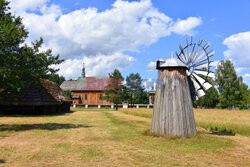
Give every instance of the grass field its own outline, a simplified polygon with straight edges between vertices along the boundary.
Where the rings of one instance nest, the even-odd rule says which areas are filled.
[[[0,116],[0,166],[7,166],[11,167],[20,166],[34,166],[58,167],[65,166],[69,167],[76,166],[250,166],[250,138],[245,136],[238,135],[234,136],[223,136],[210,134],[207,130],[198,127],[198,136],[187,138],[161,137],[153,137],[148,134],[151,120],[150,115],[152,111],[144,109],[136,110],[126,110],[116,111],[92,109],[76,109],[76,112],[70,114],[55,116],[26,116],[21,117],[9,116]],[[196,110],[195,115],[199,126],[219,122],[222,118],[225,123],[232,118],[237,120],[240,130],[244,126],[249,127],[249,112],[245,113],[247,118],[241,113],[233,114],[235,113],[226,114],[227,118],[220,113],[225,111],[211,110],[211,114],[207,113],[209,111]],[[213,117],[219,118],[216,121]]]
[[[229,110],[209,109],[194,109],[194,112],[197,126],[209,130],[222,131],[231,133],[236,134],[238,134],[250,137],[250,111],[246,110]],[[147,118],[151,118],[152,116],[153,109],[136,109],[130,108],[132,109],[120,109],[121,112],[132,115],[139,116]]]

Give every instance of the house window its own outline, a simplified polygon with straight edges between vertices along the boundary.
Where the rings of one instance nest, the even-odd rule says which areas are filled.
[[[102,100],[102,94],[100,94],[99,99]]]
[[[85,95],[85,99],[86,101],[88,97],[86,93]]]

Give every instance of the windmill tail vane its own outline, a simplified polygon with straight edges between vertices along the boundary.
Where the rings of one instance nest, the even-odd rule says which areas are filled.
[[[186,45],[184,48],[181,44],[179,47],[180,49],[180,53],[176,52],[176,55],[178,59],[182,62],[188,67],[187,74],[189,86],[191,94],[191,97],[193,101],[197,100],[203,96],[205,95],[207,90],[212,87],[212,85],[208,80],[208,78],[214,79],[215,77],[215,73],[211,71],[211,67],[213,67],[217,66],[218,62],[216,61],[211,61],[211,57],[214,56],[215,52],[214,50],[209,50],[210,43],[205,43],[202,37],[198,42],[199,43],[194,43],[192,38],[191,36],[190,42],[187,38],[186,41]]]

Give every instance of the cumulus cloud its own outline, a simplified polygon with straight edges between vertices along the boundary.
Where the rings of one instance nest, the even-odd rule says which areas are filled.
[[[98,55],[94,57],[84,57],[83,61],[85,62],[86,66],[86,70],[90,72],[86,75],[93,76],[94,76],[98,74],[101,75],[107,75],[107,72],[112,72],[115,68],[121,70],[128,67],[133,63],[137,60],[136,59],[130,56],[122,54],[118,52],[111,55]]]
[[[250,66],[250,31],[246,32],[244,32],[232,35],[227,38],[223,41],[223,44],[227,46],[229,48],[225,51],[224,52],[224,57],[227,59],[232,59],[233,62],[235,62],[235,66],[239,68],[249,68]]]
[[[150,72],[154,72],[156,68],[156,63],[151,61],[146,67],[146,71]]]
[[[37,10],[42,6],[46,4],[49,0],[12,0],[11,3],[12,10],[18,12],[16,13],[24,12],[28,10],[32,11]]]
[[[173,32],[177,34],[184,35],[193,35],[195,32],[192,30],[196,27],[202,23],[202,19],[199,17],[200,18],[194,17],[189,17],[185,20],[182,20],[178,19],[176,23],[174,23],[172,27],[169,29]]]
[[[170,35],[173,33],[185,35],[190,35],[194,33],[194,28],[200,25],[202,22],[201,18],[191,17],[184,20],[179,19],[176,21],[157,10],[159,9],[154,8],[150,0],[142,0],[138,2],[131,2],[118,0],[114,2],[111,8],[99,13],[97,8],[90,7],[77,10],[63,14],[60,7],[55,4],[48,6],[48,0],[39,0],[35,1],[27,0],[12,0],[11,6],[17,13],[23,17],[23,22],[30,32],[28,42],[36,40],[41,36],[44,38],[44,48],[52,48],[54,54],[59,53],[63,59],[67,60],[63,66],[70,65],[70,63],[75,63],[80,57],[87,61],[86,64],[91,64],[91,70],[85,72],[90,74],[101,75],[105,70],[106,74],[111,71],[114,64],[106,61],[114,60],[120,65],[120,69],[126,68],[133,62],[130,56],[122,54],[125,51],[138,52],[140,47],[145,47],[149,46],[160,38]],[[97,65],[94,60],[98,57],[107,63],[100,63]],[[68,76],[70,70],[61,73]],[[80,73],[81,69],[80,67],[77,72],[74,69],[75,73]],[[42,14],[38,14],[31,11],[38,11]],[[126,66],[120,62],[126,62]]]
[[[246,74],[242,77],[246,78],[250,78],[250,74]]]
[[[250,74],[248,73],[247,73],[243,75],[243,81],[247,84],[248,84],[249,87],[250,85]]]
[[[58,66],[61,70],[59,71],[59,75],[63,75],[67,78],[76,78],[80,76],[81,76],[81,70],[83,66],[83,61],[85,64],[86,76],[106,76],[108,72],[112,72],[115,68],[121,70],[130,66],[130,64],[135,62],[136,61],[133,57],[119,53],[115,53],[111,55],[99,55],[92,57],[84,57],[82,61],[82,59],[69,59],[64,62]]]

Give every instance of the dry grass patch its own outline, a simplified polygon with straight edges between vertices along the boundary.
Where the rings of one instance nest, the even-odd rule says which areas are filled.
[[[241,136],[226,137],[211,135],[205,130],[200,130],[197,136],[186,138],[175,138],[153,137],[144,133],[150,129],[150,118],[125,114],[122,112],[108,110],[88,109],[89,110],[79,109],[81,110],[68,115],[57,116],[27,117],[16,118],[18,117],[0,117],[0,136],[5,136],[0,138],[0,166],[44,166],[48,167],[75,166],[249,166],[249,151],[239,143]],[[244,144],[246,145],[250,142],[246,136]],[[238,137],[237,139],[232,137]]]
[[[195,118],[197,126],[200,127],[204,128],[208,130],[212,130],[216,131],[225,132],[236,134],[238,134],[250,137],[250,111],[246,110],[230,110],[208,109],[194,109]],[[126,114],[138,116],[147,118],[151,118],[152,116],[153,109],[139,109],[132,108],[128,109],[120,109],[121,112]]]

